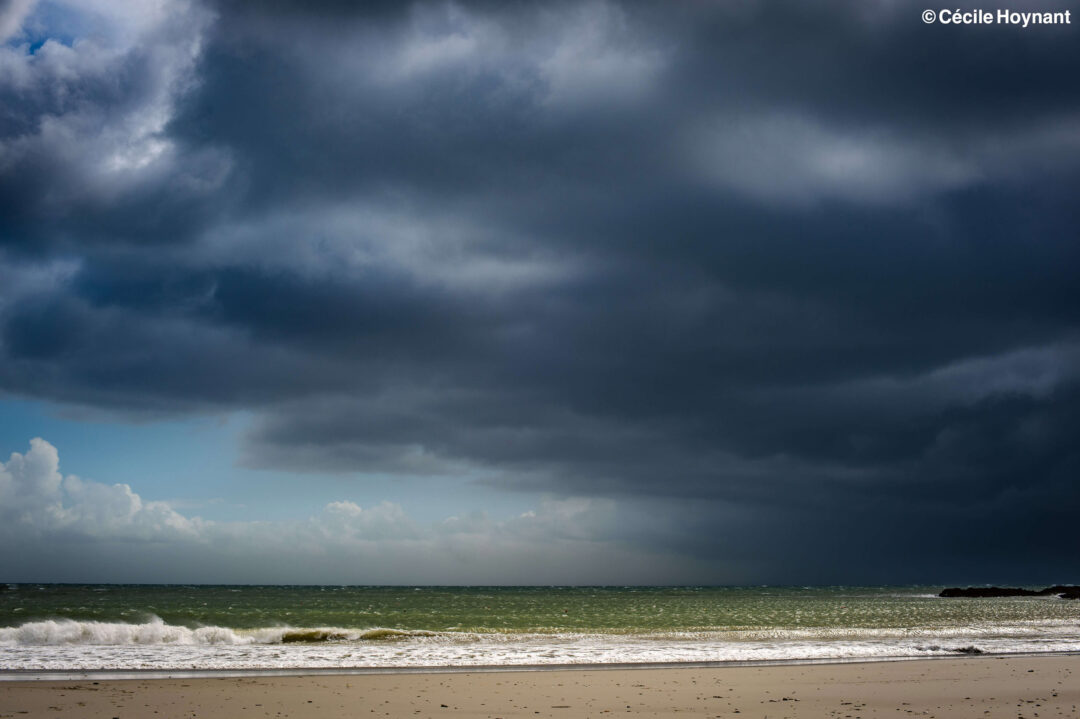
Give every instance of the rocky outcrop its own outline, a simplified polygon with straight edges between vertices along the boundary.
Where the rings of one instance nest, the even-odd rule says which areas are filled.
[[[1006,597],[1041,596],[1058,596],[1064,599],[1080,599],[1080,586],[1055,585],[1039,590],[1034,590],[1019,588],[987,587],[949,588],[944,589],[938,596],[942,597],[981,598]]]

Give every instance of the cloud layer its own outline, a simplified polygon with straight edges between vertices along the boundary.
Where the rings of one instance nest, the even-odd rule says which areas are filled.
[[[1066,89],[1080,67],[1080,51],[1066,28],[928,27],[904,4],[762,2],[745,6],[660,6],[637,2],[364,4],[164,0],[147,4],[12,3],[0,22],[0,104],[0,355],[0,388],[10,394],[139,419],[243,410],[257,418],[241,450],[247,465],[296,471],[478,477],[493,488],[650,505],[668,524],[648,539],[693,560],[753,562],[740,576],[778,581],[798,569],[826,578],[837,555],[859,576],[965,571],[1043,576],[1078,567],[1059,522],[1077,509],[1080,319],[1076,199],[1080,166],[1080,101]]]

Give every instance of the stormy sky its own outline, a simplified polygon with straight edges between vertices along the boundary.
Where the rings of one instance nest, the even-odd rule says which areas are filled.
[[[1080,498],[1080,47],[1074,26],[927,25],[914,2],[440,2],[380,3],[220,0],[0,0],[0,451],[0,580],[379,583],[655,583],[1062,582],[1080,579],[1075,527]]]

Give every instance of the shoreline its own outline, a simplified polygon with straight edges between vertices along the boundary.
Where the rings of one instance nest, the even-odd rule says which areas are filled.
[[[648,717],[698,716],[749,719],[915,715],[927,718],[983,719],[987,716],[1077,716],[1080,703],[1080,654],[1049,655],[952,657],[946,663],[935,659],[753,666],[638,668],[576,667],[572,670],[438,673],[210,677],[179,679],[85,680],[58,682],[29,680],[0,683],[0,718],[39,719],[150,716],[154,714],[202,719],[354,719],[359,716],[493,719],[602,716],[612,714]]]
[[[244,678],[329,677],[396,675],[436,675],[611,671],[629,671],[779,667],[876,664],[1027,658],[1080,657],[1080,651],[1049,651],[1045,652],[999,653],[933,655],[923,656],[835,657],[802,659],[725,660],[690,662],[661,662],[599,663],[456,665],[432,666],[309,667],[252,669],[182,669],[20,670],[0,670],[0,683],[28,681],[39,682],[92,680],[109,681],[193,679],[240,679]]]

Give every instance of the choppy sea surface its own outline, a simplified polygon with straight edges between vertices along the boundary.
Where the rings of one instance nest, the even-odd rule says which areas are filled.
[[[72,671],[89,670],[184,670],[413,667],[884,658],[951,655],[958,652],[1013,653],[1080,651],[1080,602],[1051,597],[938,599],[939,586],[873,587],[447,587],[74,585],[0,584],[0,670]]]

